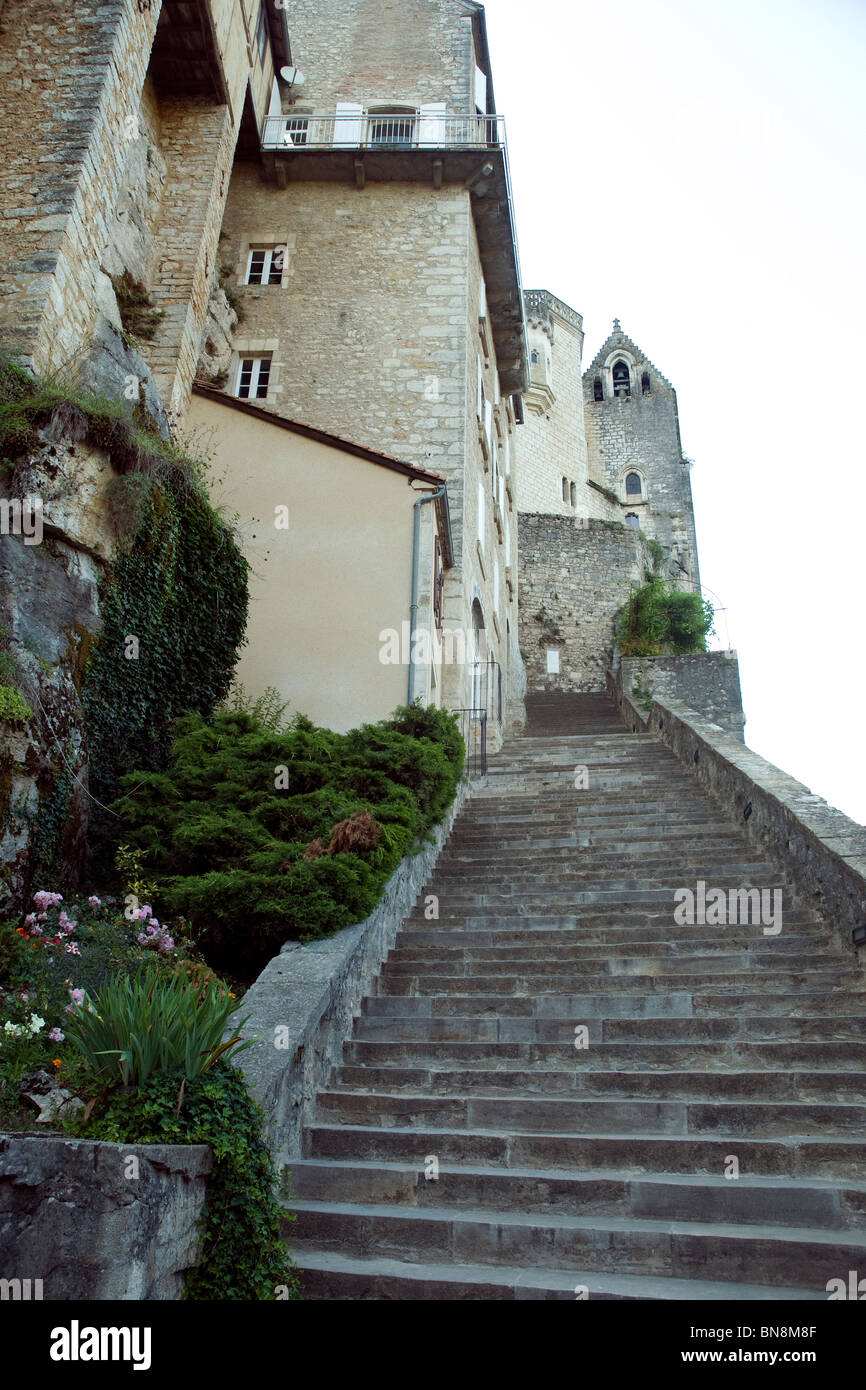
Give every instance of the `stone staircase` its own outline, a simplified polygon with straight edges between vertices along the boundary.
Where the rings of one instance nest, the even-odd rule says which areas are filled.
[[[309,1299],[484,1299],[827,1300],[827,1281],[866,1275],[866,1044],[864,982],[824,921],[796,898],[780,866],[763,860],[668,751],[649,736],[627,733],[603,696],[541,696],[530,702],[528,728],[492,761],[489,779],[460,816],[433,878],[406,922],[305,1133],[305,1157],[291,1163],[294,1221],[285,1229]],[[776,937],[756,925],[674,925],[674,889],[708,886],[783,888],[784,926]],[[575,767],[587,768],[589,787],[575,789]],[[438,898],[439,920],[427,918],[430,894]]]

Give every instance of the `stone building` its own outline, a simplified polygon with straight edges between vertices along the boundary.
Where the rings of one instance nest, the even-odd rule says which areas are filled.
[[[220,252],[221,272],[241,315],[230,342],[206,341],[198,375],[276,412],[441,475],[448,485],[455,563],[444,579],[444,626],[461,637],[467,660],[446,661],[436,699],[453,708],[485,708],[494,745],[499,738],[508,690],[519,690],[520,664],[516,634],[516,528],[514,442],[527,375],[525,332],[503,120],[496,112],[482,6],[461,0],[409,0],[397,7],[385,0],[300,0],[291,7],[291,68],[276,80],[259,142],[241,142],[229,189]]]
[[[662,547],[661,568],[671,583],[683,589],[700,589],[688,462],[682,455],[675,390],[643,352],[622,332],[619,321],[587,370],[582,365],[583,317],[546,290],[525,291],[531,381],[524,397],[525,421],[519,435],[518,467],[520,642],[528,690],[602,691],[613,655],[615,615],[655,561],[647,542],[656,541]]]

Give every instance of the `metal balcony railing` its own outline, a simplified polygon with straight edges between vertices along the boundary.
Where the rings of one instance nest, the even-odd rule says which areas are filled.
[[[460,115],[434,114],[341,112],[270,116],[265,118],[262,133],[262,148],[266,150],[393,149],[397,150],[451,148],[456,149],[503,148],[506,142],[504,117],[497,115]]]

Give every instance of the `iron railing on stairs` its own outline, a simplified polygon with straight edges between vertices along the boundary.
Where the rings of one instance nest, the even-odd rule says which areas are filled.
[[[487,710],[479,708],[462,708],[449,711],[456,717],[466,748],[466,771],[470,779],[486,776],[487,772]]]

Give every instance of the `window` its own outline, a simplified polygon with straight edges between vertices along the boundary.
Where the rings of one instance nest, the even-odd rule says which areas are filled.
[[[294,147],[307,145],[309,136],[309,116],[293,116],[285,118],[284,142],[287,146]]]
[[[603,388],[601,378],[595,377],[593,385],[593,393],[595,401],[603,401]]]
[[[642,484],[640,476],[634,472],[629,472],[626,477],[626,496],[638,496],[642,495]]]
[[[479,480],[478,485],[478,540],[482,547],[484,543],[486,518],[485,505],[485,491],[483,482]]]
[[[401,112],[369,113],[368,131],[367,140],[370,145],[412,145],[414,138],[416,111],[412,108]]]
[[[538,351],[533,349],[531,353],[531,363],[534,365],[539,363],[539,356]]]
[[[562,491],[562,501],[567,503],[569,494],[568,489],[568,481],[566,477],[562,477],[561,483]]]
[[[630,396],[631,390],[630,375],[628,365],[624,361],[620,359],[614,365],[612,374],[614,394],[617,397]]]
[[[260,9],[256,32],[256,44],[259,60],[263,66],[268,44],[268,32],[264,0],[262,0],[262,4]]]
[[[247,267],[246,284],[281,284],[285,253],[285,246],[251,248]]]
[[[560,674],[560,654],[558,648],[546,648],[546,660],[547,674]]]
[[[572,507],[576,506],[576,485],[573,481],[570,485],[570,503]]]
[[[498,613],[500,609],[500,572],[498,559],[494,557],[493,586],[493,602],[494,612]]]
[[[640,528],[639,518],[635,513],[626,514],[625,520],[627,525],[632,527],[634,529],[639,530]]]
[[[271,356],[241,358],[239,365],[238,380],[236,393],[239,398],[252,398],[261,399],[267,397],[271,365]]]
[[[491,451],[492,455],[491,466],[491,489],[494,501],[498,500],[499,492],[499,462],[497,441],[493,437]]]
[[[646,395],[651,393],[651,387],[649,373],[643,372],[641,379],[642,394]]]

